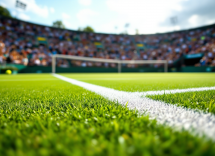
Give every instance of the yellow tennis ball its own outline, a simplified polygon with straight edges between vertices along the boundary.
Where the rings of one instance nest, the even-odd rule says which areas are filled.
[[[12,72],[11,70],[6,70],[6,74],[10,75]]]

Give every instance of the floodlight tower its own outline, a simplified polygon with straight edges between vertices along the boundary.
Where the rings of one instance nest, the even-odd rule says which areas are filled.
[[[125,26],[125,30],[128,35],[128,29],[127,28],[129,27],[129,23],[126,23]]]
[[[175,26],[177,25],[178,21],[178,20],[177,16],[174,16],[170,18],[170,20],[174,27],[174,31],[176,31]]]
[[[24,3],[19,0],[16,0],[16,2],[15,6],[17,9],[16,8],[17,14],[18,16],[18,9],[20,9],[25,10],[27,6],[28,5]]]

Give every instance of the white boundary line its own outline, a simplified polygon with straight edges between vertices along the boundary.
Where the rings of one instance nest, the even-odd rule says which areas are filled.
[[[139,92],[135,92],[133,93],[139,94],[143,96],[152,95],[157,95],[170,94],[181,93],[188,92],[203,91],[211,90],[215,90],[215,87],[199,87],[201,88],[196,88],[180,89],[169,90],[153,91]]]
[[[55,77],[73,84],[84,88],[88,90],[96,93],[112,101],[116,101],[120,104],[125,105],[130,109],[137,110],[141,113],[146,113],[151,119],[155,119],[161,124],[165,124],[178,130],[186,130],[191,132],[192,134],[200,136],[205,136],[210,139],[215,140],[215,115],[209,113],[205,113],[201,111],[191,110],[193,109],[188,109],[174,105],[159,101],[155,101],[144,96],[149,95],[160,95],[164,93],[177,93],[195,91],[211,90],[215,90],[215,87],[194,88],[186,89],[182,89],[162,91],[142,92],[128,92],[120,91],[84,82],[62,76],[61,75],[53,74]]]

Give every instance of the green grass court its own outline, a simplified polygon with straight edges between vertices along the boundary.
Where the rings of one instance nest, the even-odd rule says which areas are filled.
[[[101,96],[80,87],[56,78],[50,74],[22,74],[18,75],[0,75],[0,156],[11,155],[27,156],[48,155],[142,155],[146,156],[155,155],[176,155],[180,156],[191,155],[203,155],[207,156],[211,155],[215,155],[215,141],[202,137],[198,137],[186,131],[177,131],[170,127],[161,124],[157,124],[156,120],[150,120],[148,116],[140,115],[137,111],[128,109],[117,103],[108,100]],[[166,74],[161,73],[151,74],[59,74],[63,76],[92,84],[129,92],[192,88],[199,87],[211,87],[215,86],[215,74],[200,73],[184,74],[180,73],[174,74]],[[205,91],[147,96],[150,98],[186,108],[198,110],[205,112],[215,114],[215,90]]]
[[[206,74],[207,73],[198,74],[190,73],[192,74],[183,73],[169,74],[163,73],[155,74],[157,73],[149,74],[143,74],[137,73],[135,74],[82,74],[60,74],[62,75],[71,78],[90,83],[106,87],[111,88],[118,90],[129,91],[133,92],[138,91],[147,91],[158,90],[179,89],[189,88],[200,87],[206,87],[215,86],[215,74],[210,73]]]

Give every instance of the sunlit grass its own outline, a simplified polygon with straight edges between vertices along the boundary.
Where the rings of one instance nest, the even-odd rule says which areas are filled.
[[[130,91],[134,92],[135,91],[147,91],[158,90],[179,89],[187,88],[202,87],[206,87],[215,86],[215,74],[213,73],[160,73],[123,73],[119,74],[60,74],[67,77],[72,78],[86,82],[102,86],[115,89],[117,90]]]
[[[214,114],[215,114],[215,90],[212,90],[208,91],[190,92],[183,93],[169,94],[158,95],[148,96],[148,97],[153,99],[156,100],[163,101],[167,103],[174,104],[178,104],[176,105],[180,106],[193,109],[202,110],[205,112],[210,112]]]

